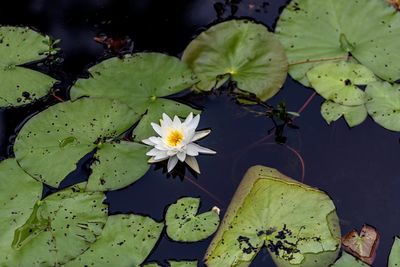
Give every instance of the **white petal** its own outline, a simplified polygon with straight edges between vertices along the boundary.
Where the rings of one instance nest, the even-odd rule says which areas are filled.
[[[216,151],[203,147],[195,143],[191,143],[191,145],[193,145],[196,150],[200,153],[207,154],[216,154]]]
[[[199,174],[200,174],[200,171],[198,163],[195,157],[189,156],[187,156],[185,160],[185,161],[191,169],[192,169]]]
[[[174,157],[170,157],[168,161],[167,168],[168,172],[171,172],[176,165],[178,161],[178,159],[175,155]]]
[[[149,141],[154,143],[156,146],[156,144],[160,144],[162,142],[162,138],[153,136],[154,137],[151,137],[148,139]]]
[[[143,142],[142,143],[146,144],[147,145],[153,146],[156,144],[149,139],[145,139],[141,141]]]
[[[161,151],[156,155],[153,157],[157,160],[163,158],[164,158],[164,159],[169,157],[166,151]]]
[[[190,121],[191,122],[193,118],[193,114],[191,111],[190,113],[187,117],[184,122],[185,126],[189,125]]]
[[[195,116],[187,126],[190,129],[196,129],[199,123],[200,117],[199,113],[198,115]]]
[[[163,128],[166,127],[170,127],[172,125],[172,121],[170,117],[165,113],[162,114],[163,119],[161,127]]]
[[[161,126],[155,123],[151,123],[151,125],[154,130],[158,135],[162,136],[163,134],[163,132]]]
[[[199,154],[199,153],[196,146],[195,147],[193,143],[190,144],[188,144],[186,148],[186,151],[187,155],[192,156],[198,156]]]
[[[155,156],[161,153],[163,151],[158,150],[160,149],[154,148],[152,149],[145,154],[148,156]]]
[[[173,127],[176,128],[180,128],[181,126],[181,122],[179,118],[177,118],[179,117],[175,115],[173,121]]]
[[[168,156],[175,156],[177,153],[177,151],[172,150],[168,150],[166,151]]]
[[[149,163],[155,163],[160,162],[165,160],[167,158],[155,159],[155,157],[153,157],[149,159],[148,162]]]
[[[186,153],[184,152],[178,152],[177,155],[178,159],[182,162],[184,162],[186,157]]]
[[[210,134],[211,130],[205,130],[196,132],[195,133],[192,139],[192,142],[196,141],[205,137],[209,134]]]

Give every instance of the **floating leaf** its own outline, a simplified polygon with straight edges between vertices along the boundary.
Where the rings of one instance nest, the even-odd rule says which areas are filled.
[[[276,94],[282,86],[287,76],[287,59],[282,46],[272,32],[271,34],[265,26],[246,20],[231,20],[214,26],[202,33],[188,45],[183,54],[182,60],[188,64],[198,76],[201,81],[195,85],[195,89],[206,91],[219,87],[230,78],[237,83],[239,89],[255,94],[259,98],[264,101],[270,98]]]
[[[42,192],[42,184],[31,177],[27,174],[19,167],[14,159],[8,159],[0,162],[0,246],[0,266],[10,266],[11,257],[13,250],[11,246],[14,236],[14,231],[23,224],[29,217],[32,212],[35,202],[40,199]]]
[[[396,267],[400,266],[400,241],[399,237],[395,237],[389,257],[388,267]]]
[[[147,163],[148,157],[144,156],[148,150],[147,146],[131,142],[121,141],[117,143],[105,143],[100,146],[95,155],[95,160],[91,167],[92,171],[87,186],[87,190],[92,191],[102,191],[113,190],[127,186],[145,174],[149,168],[149,164]]]
[[[198,262],[196,261],[168,261],[170,267],[196,267],[198,266]]]
[[[65,267],[88,266],[117,266],[121,267],[140,266],[153,249],[159,238],[163,229],[163,223],[159,223],[148,217],[136,215],[114,215],[109,217],[105,226],[99,238],[81,255],[72,261],[65,265]]]
[[[365,105],[353,106],[349,106],[341,105],[331,101],[325,101],[321,107],[321,113],[323,117],[327,122],[329,124],[334,121],[338,120],[343,115],[347,123],[351,128],[360,124],[367,118],[368,114]]]
[[[151,263],[143,264],[143,267],[163,267],[159,264],[154,262]]]
[[[47,53],[49,49],[50,38],[28,28],[3,26],[0,29],[0,78],[1,82],[0,91],[0,107],[7,107],[18,106],[30,103],[46,95],[56,81],[55,79],[36,71],[23,67],[17,66],[47,58]]]
[[[307,76],[313,88],[322,96],[326,99],[342,105],[355,106],[364,104],[366,101],[365,93],[356,86],[362,85],[366,85],[371,82],[376,81],[374,74],[369,70],[363,66],[358,64],[345,62],[340,62],[338,63],[328,63],[322,64],[310,70],[307,74]]]
[[[277,24],[276,32],[286,51],[290,64],[289,72],[293,78],[304,84],[309,85],[306,74],[313,67],[326,61],[345,60],[350,53],[358,61],[384,80],[395,81],[400,78],[400,55],[398,51],[398,44],[400,40],[400,14],[383,0],[359,0],[355,1],[341,0],[328,0],[324,1],[306,0],[293,0],[283,11]]]
[[[105,198],[104,194],[99,192],[84,192],[85,184],[79,184],[53,194],[47,197],[43,200],[37,202],[31,215],[25,223],[15,231],[14,240],[12,245],[15,250],[14,264],[10,266],[58,266],[67,262],[81,254],[89,248],[90,244],[94,242],[101,231],[107,219],[107,206],[102,203]]]
[[[368,265],[347,253],[345,252],[343,252],[341,257],[331,266],[334,267],[367,267],[370,265]]]
[[[192,72],[187,65],[182,62],[177,58],[158,53],[138,53],[131,56],[126,56],[123,58],[114,58],[108,59],[96,65],[89,69],[91,77],[87,79],[79,79],[71,89],[70,94],[72,99],[76,99],[83,96],[98,97],[105,97],[118,100],[128,105],[134,110],[141,115],[147,113],[143,118],[146,122],[152,119],[161,117],[162,112],[155,114],[164,108],[173,115],[181,114],[185,117],[194,110],[187,106],[170,100],[162,98],[182,91],[190,87],[197,81]],[[143,122],[135,129],[134,134],[139,135],[135,139],[139,141],[149,137],[152,131],[149,131],[150,124]]]
[[[196,261],[183,261],[169,260],[168,262],[168,266],[171,267],[196,267],[198,266],[198,262]],[[143,267],[158,267],[163,266],[157,263],[146,263],[148,264],[144,264]]]
[[[366,263],[371,265],[375,259],[376,255],[376,251],[378,247],[380,238],[378,233],[374,227],[366,225],[364,225],[361,230],[360,235],[355,229],[345,235],[342,239],[342,244],[344,249],[349,253]]]
[[[396,131],[400,131],[400,85],[396,84],[392,85],[386,82],[376,82],[369,85],[366,90],[369,99],[366,105],[368,112],[376,122],[383,127],[389,130]]]
[[[198,198],[185,197],[180,199],[169,207],[165,217],[168,235],[172,240],[180,242],[196,242],[207,238],[215,232],[219,224],[219,214],[213,210],[201,214],[197,214],[200,206],[200,199]]]
[[[207,266],[248,266],[263,246],[267,247],[275,263],[281,267],[298,265],[305,266],[328,266],[333,263],[337,256],[340,246],[340,233],[339,224],[334,205],[329,197],[323,192],[286,177],[274,169],[260,166],[254,166],[247,172],[235,194],[218,231],[208,249],[205,259]]]
[[[76,169],[76,164],[83,156],[97,148],[96,155],[100,161],[94,164],[94,172],[89,178],[90,188],[107,190],[121,188],[133,182],[142,176],[145,171],[144,161],[147,157],[139,145],[130,145],[124,142],[114,146],[113,140],[128,129],[139,119],[139,115],[122,103],[106,99],[94,99],[84,98],[73,102],[60,103],[51,107],[35,116],[24,125],[16,139],[14,150],[17,160],[23,169],[36,179],[54,187],[58,187],[61,181],[72,171]],[[131,164],[124,164],[130,160],[139,166],[133,173]],[[116,156],[116,161],[111,160]],[[116,179],[115,174],[120,175]]]

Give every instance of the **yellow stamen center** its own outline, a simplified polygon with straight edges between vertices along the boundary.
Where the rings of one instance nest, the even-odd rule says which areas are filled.
[[[167,139],[167,144],[172,147],[175,147],[181,143],[183,139],[183,135],[181,131],[175,130],[171,130],[173,131],[170,131],[166,139]]]

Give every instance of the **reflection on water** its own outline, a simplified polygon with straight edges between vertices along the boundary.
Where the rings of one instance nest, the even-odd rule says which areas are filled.
[[[204,207],[219,206],[223,213],[244,173],[251,165],[261,164],[276,168],[293,178],[302,179],[302,158],[304,162],[305,182],[328,192],[337,206],[343,233],[367,223],[376,227],[381,233],[381,243],[375,266],[385,266],[393,235],[400,234],[400,210],[398,206],[400,199],[400,173],[399,169],[400,147],[397,134],[383,129],[369,119],[360,126],[350,130],[342,120],[331,126],[326,125],[319,112],[322,99],[315,96],[296,121],[301,130],[289,129],[286,133],[288,146],[273,144],[273,137],[265,138],[273,125],[268,118],[257,116],[245,110],[223,93],[204,96],[190,95],[184,98],[191,103],[204,108],[200,128],[212,128],[212,134],[201,143],[218,151],[218,155],[197,157],[203,173],[196,178],[186,170],[185,174],[190,180],[168,175],[160,168],[153,167],[150,172],[136,183],[122,190],[108,193],[111,213],[128,212],[148,214],[159,220],[163,218],[165,206],[176,201],[181,196],[201,196]],[[134,41],[134,51],[156,51],[179,55],[194,35],[216,20],[215,3],[224,1],[199,0],[191,1],[186,0],[168,1],[135,0],[130,1],[94,0],[89,1],[67,0],[54,1],[46,0],[34,0],[0,9],[0,24],[32,26],[56,38],[60,38],[64,61],[62,65],[54,70],[54,74],[68,81],[59,86],[64,94],[77,75],[83,75],[86,68],[102,59],[106,55],[102,46],[93,41],[93,37],[103,34],[114,37],[129,37]],[[181,244],[170,242],[165,236],[151,256],[150,260],[177,259],[201,259],[210,240],[194,244]],[[272,29],[286,0],[262,1],[248,1],[238,4],[237,16],[248,16],[260,21]],[[38,107],[45,108],[41,105],[0,112],[0,146],[1,156],[6,156],[15,128],[29,115],[34,113]],[[271,100],[272,105],[284,100],[289,110],[298,111],[313,93],[289,78],[281,92]],[[252,266],[273,266],[264,250],[258,257]],[[71,176],[70,182],[83,178],[79,173]],[[226,17],[230,15],[229,8],[221,16]]]

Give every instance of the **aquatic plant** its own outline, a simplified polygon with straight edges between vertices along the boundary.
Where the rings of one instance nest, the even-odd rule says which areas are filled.
[[[394,131],[400,131],[400,85],[396,84],[392,85],[386,82],[376,82],[368,85],[366,91],[368,98],[366,105],[368,112],[374,120],[378,124],[387,129]]]
[[[168,235],[172,240],[180,242],[196,242],[204,239],[212,235],[217,229],[219,225],[219,214],[214,209],[210,211],[201,214],[197,214],[200,207],[200,198],[185,197],[180,199],[175,203],[169,206],[165,216],[166,224],[166,231]]]
[[[114,99],[126,104],[137,113],[143,117],[133,131],[132,135],[135,141],[139,142],[144,139],[149,137],[154,133],[150,123],[157,121],[162,113],[165,113],[172,117],[176,115],[180,117],[185,117],[191,112],[198,115],[199,111],[188,106],[164,97],[181,92],[189,88],[198,81],[188,66],[175,57],[170,56],[159,53],[137,53],[132,55],[126,55],[121,58],[114,57],[106,60],[94,66],[89,69],[90,77],[86,78],[78,79],[71,89],[70,94],[72,101],[84,96],[95,97],[104,97]]]
[[[151,124],[154,130],[159,136],[154,136],[141,141],[144,143],[155,148],[153,148],[145,154],[152,157],[148,160],[151,163],[159,162],[168,159],[168,172],[171,172],[178,162],[178,160],[187,164],[196,172],[200,174],[200,169],[197,161],[195,157],[201,153],[204,154],[215,154],[216,152],[210,149],[201,146],[193,142],[195,142],[207,136],[211,132],[210,130],[196,131],[200,120],[200,114],[193,117],[193,113],[190,113],[183,123],[176,115],[172,120],[167,114],[163,113],[162,119],[160,119],[160,124],[152,123]]]
[[[30,216],[25,223],[15,230],[14,239],[12,243],[13,253],[9,253],[12,258],[10,266],[56,266],[64,264],[76,257],[88,249],[91,243],[93,243],[100,234],[105,223],[106,223],[108,210],[106,205],[102,203],[105,197],[104,193],[98,192],[84,192],[85,184],[78,184],[53,194],[44,199],[31,204],[35,206]]]
[[[379,234],[374,227],[368,225],[364,225],[359,234],[355,229],[345,235],[342,239],[342,245],[344,250],[349,253],[353,255],[362,261],[370,265],[374,262],[380,239]]]
[[[1,82],[0,89],[0,107],[12,107],[19,106],[31,103],[47,94],[51,88],[57,81],[51,77],[21,65],[39,61],[44,59],[49,55],[49,51],[54,51],[55,48],[51,45],[51,41],[50,37],[39,33],[26,27],[22,27],[0,26],[0,78]]]
[[[15,230],[28,219],[33,210],[33,204],[41,198],[42,192],[42,183],[35,180],[27,174],[19,167],[14,159],[8,159],[0,162],[0,230],[1,234],[0,243],[0,266],[10,266],[13,253],[14,253],[11,244],[13,242]]]
[[[349,254],[345,252],[342,252],[342,254],[340,258],[331,266],[334,267],[367,267],[370,266],[359,260]]]
[[[287,59],[282,46],[277,38],[263,25],[247,20],[231,20],[214,25],[202,33],[187,46],[181,59],[190,66],[198,77],[199,81],[193,87],[198,90],[203,91],[208,91],[218,88],[229,80],[235,81],[237,89],[244,93],[248,92],[254,94],[263,101],[268,100],[277,93],[285,81],[287,73]]]
[[[285,176],[274,169],[261,166],[254,166],[247,171],[230,204],[221,225],[209,247],[205,259],[207,266],[248,266],[262,248],[266,247],[275,263],[280,267],[297,265],[306,266],[329,266],[336,258],[340,248],[340,232],[338,219],[331,199],[323,192],[300,183]]]
[[[395,236],[391,251],[389,257],[388,263],[388,267],[393,267],[400,266],[400,241],[399,237]]]
[[[293,0],[286,6],[279,19],[275,30],[286,51],[289,62],[289,73],[296,80],[307,86],[310,84],[306,73],[314,67],[328,61],[340,61],[347,60],[350,56],[358,62],[368,68],[377,76],[384,80],[392,82],[400,79],[400,56],[397,52],[397,45],[400,40],[400,14],[384,1],[378,0],[359,0],[355,1],[341,0],[316,1],[312,0]]]
[[[121,267],[140,266],[151,252],[159,238],[164,227],[163,223],[159,223],[148,217],[132,214],[117,215],[109,216],[102,232],[98,239],[84,252],[76,258],[65,265],[65,267],[86,266],[117,266]]]
[[[96,160],[91,166],[92,170],[86,189],[93,191],[99,190],[103,191],[121,188],[130,184],[141,177],[148,169],[147,159],[145,155],[146,146],[121,140],[120,135],[127,131],[141,116],[126,105],[117,101],[108,99],[101,99],[83,98],[74,102],[68,101],[54,105],[33,117],[22,127],[15,141],[14,150],[17,161],[23,169],[36,179],[54,187],[58,187],[61,181],[71,172],[76,169],[76,165],[80,159],[94,150]]]

